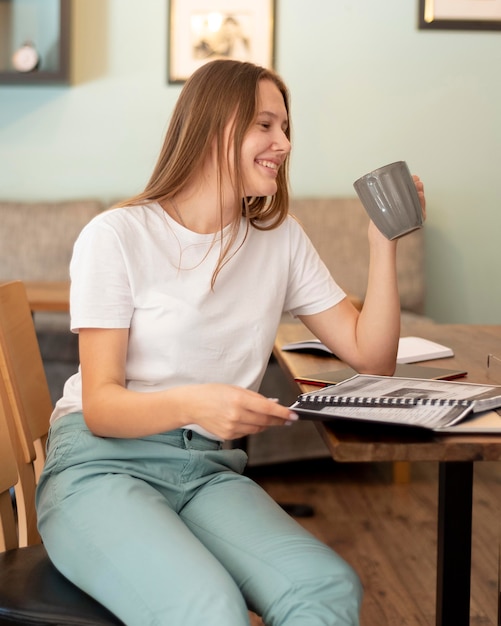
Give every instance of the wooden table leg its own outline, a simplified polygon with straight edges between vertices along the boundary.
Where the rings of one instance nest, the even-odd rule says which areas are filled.
[[[439,462],[438,538],[437,569],[436,626],[469,626],[470,622],[471,545],[472,519],[473,462]]]

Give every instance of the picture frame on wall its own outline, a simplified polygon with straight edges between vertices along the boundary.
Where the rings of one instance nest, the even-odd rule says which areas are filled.
[[[200,66],[212,60],[228,58],[251,62],[272,69],[274,65],[275,27],[275,0],[170,0],[168,22],[168,83],[183,83]]]
[[[501,30],[501,0],[419,0],[419,29],[426,29],[484,30]]]

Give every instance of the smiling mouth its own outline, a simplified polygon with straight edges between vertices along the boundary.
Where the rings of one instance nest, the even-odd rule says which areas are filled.
[[[271,161],[263,160],[256,160],[257,163],[262,166],[277,172],[279,166],[278,165],[278,164]]]

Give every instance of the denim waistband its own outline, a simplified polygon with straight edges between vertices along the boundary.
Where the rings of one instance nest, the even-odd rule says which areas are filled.
[[[154,441],[185,449],[191,449],[203,451],[212,450],[220,450],[222,447],[222,442],[217,440],[210,439],[190,429],[183,428],[173,430],[140,438],[136,438],[142,441]],[[52,439],[60,434],[82,430],[91,432],[87,426],[81,412],[66,415],[57,419],[50,427],[49,439]]]

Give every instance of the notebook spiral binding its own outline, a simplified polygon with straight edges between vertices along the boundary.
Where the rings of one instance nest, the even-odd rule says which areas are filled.
[[[421,405],[430,406],[451,406],[468,407],[472,405],[472,400],[434,399],[435,398],[404,397],[369,397],[341,396],[323,395],[325,396],[303,394],[299,398],[299,402],[311,405],[326,404],[339,406],[362,407],[398,407],[403,408]]]

